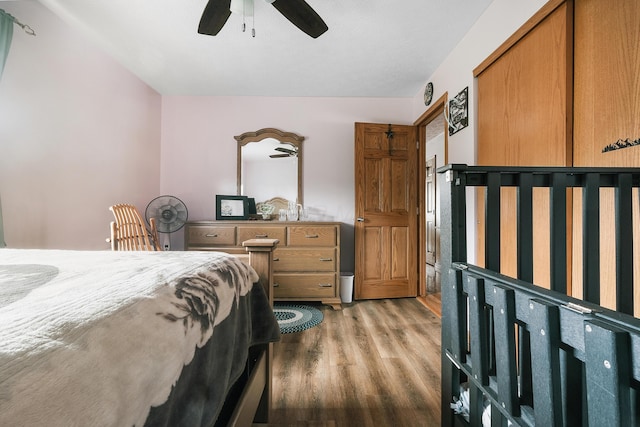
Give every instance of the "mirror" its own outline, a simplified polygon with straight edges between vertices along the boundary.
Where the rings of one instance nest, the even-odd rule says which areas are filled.
[[[237,141],[237,195],[244,195],[255,199],[256,204],[275,198],[281,198],[303,204],[302,185],[302,144],[304,137],[289,132],[285,132],[272,128],[267,128],[252,132],[247,132],[234,137]]]

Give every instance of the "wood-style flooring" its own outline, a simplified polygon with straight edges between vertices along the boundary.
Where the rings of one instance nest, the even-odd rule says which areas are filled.
[[[343,310],[334,310],[326,306],[317,306],[323,311],[324,319],[320,325],[299,333],[287,334],[274,346],[273,380],[273,408],[269,425],[274,427],[291,426],[339,427],[396,426],[427,427],[440,425],[440,319],[414,298],[357,301],[352,304],[343,304]]]

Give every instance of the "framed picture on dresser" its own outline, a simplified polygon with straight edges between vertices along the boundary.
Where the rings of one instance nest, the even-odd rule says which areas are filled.
[[[231,195],[216,195],[216,220],[244,220],[248,218],[249,214],[249,200],[247,196]]]

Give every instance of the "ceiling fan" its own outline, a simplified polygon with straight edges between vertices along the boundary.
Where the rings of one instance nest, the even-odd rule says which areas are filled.
[[[277,147],[273,149],[279,152],[282,154],[273,154],[268,157],[272,158],[293,157],[296,157],[298,153],[297,149],[289,149],[281,147]]]
[[[301,30],[313,38],[317,38],[329,29],[320,16],[307,4],[305,0],[264,0],[272,5],[287,19]],[[209,0],[203,12],[198,29],[198,33],[213,36],[217,35],[224,25],[233,11],[238,11],[247,16],[253,16],[253,4],[254,0]]]

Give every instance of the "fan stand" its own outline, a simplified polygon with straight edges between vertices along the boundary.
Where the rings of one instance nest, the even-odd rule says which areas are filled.
[[[170,237],[171,233],[163,233],[166,234],[166,235],[163,240],[162,247],[164,251],[170,251],[171,246]]]

